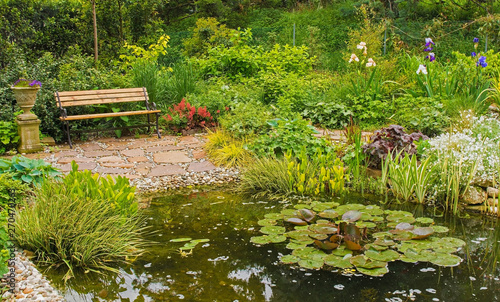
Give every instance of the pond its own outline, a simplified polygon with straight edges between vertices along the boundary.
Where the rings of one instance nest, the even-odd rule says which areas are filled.
[[[280,264],[279,255],[290,254],[284,243],[256,246],[250,242],[250,237],[260,235],[257,222],[270,212],[276,212],[297,202],[279,202],[240,196],[223,189],[197,189],[186,192],[177,192],[153,199],[150,207],[146,210],[147,222],[155,232],[147,237],[156,242],[145,254],[130,265],[121,265],[119,274],[96,275],[83,273],[64,284],[61,280],[64,273],[51,270],[47,272],[48,276],[68,301],[309,301],[492,301],[500,299],[500,274],[496,266],[500,238],[495,219],[478,215],[463,218],[451,216],[435,217],[432,209],[413,204],[396,205],[393,201],[389,208],[409,211],[416,217],[432,217],[437,224],[448,226],[450,232],[446,235],[463,239],[468,244],[456,254],[465,260],[457,267],[439,267],[428,262],[415,264],[398,261],[389,263],[389,273],[381,277],[373,277],[334,270],[305,270],[293,265]],[[389,207],[380,203],[380,197],[351,194],[333,200],[342,203],[369,203]],[[199,243],[193,250],[178,251],[186,242],[169,242],[182,237],[189,237],[193,239],[210,239]]]

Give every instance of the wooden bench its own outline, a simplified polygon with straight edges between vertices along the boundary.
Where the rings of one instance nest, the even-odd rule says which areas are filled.
[[[56,101],[61,114],[60,120],[63,122],[63,128],[67,135],[70,147],[72,148],[72,143],[70,133],[69,121],[91,119],[105,118],[125,116],[143,115],[147,115],[147,124],[117,128],[108,128],[104,130],[117,130],[123,128],[134,128],[147,126],[149,131],[151,126],[156,125],[156,132],[159,139],[161,136],[158,127],[158,120],[161,110],[156,110],[156,104],[148,101],[148,95],[145,87],[140,88],[115,89],[97,90],[55,92]],[[76,115],[68,115],[66,107],[88,106],[104,104],[129,103],[131,102],[144,102],[146,110],[127,111],[119,112],[103,113]],[[157,123],[153,124],[150,120],[150,114],[155,114]]]

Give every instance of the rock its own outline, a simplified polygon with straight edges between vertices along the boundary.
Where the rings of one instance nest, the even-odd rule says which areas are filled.
[[[484,188],[490,187],[494,187],[494,185],[493,180],[489,179],[475,179],[477,180],[473,180],[472,185],[474,186],[478,186]]]
[[[469,186],[469,187],[466,191],[461,198],[463,202],[464,202],[470,205],[474,205],[481,204],[486,200],[487,196],[486,192],[485,192],[481,189],[477,187],[471,186]]]
[[[494,198],[498,198],[499,194],[499,189],[493,188],[494,187],[489,187],[488,186],[487,191],[488,196]]]
[[[494,207],[498,206],[498,199],[496,198],[488,198],[486,202],[487,205],[490,206],[494,206]]]

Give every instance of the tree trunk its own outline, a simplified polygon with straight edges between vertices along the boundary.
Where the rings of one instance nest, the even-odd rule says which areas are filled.
[[[95,1],[97,0],[92,0],[93,17],[93,21],[94,39],[94,50],[95,60],[97,63],[98,59],[98,46],[97,27],[96,14],[96,10]]]

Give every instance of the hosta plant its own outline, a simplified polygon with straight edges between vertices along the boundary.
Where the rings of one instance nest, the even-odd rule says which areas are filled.
[[[292,250],[291,254],[282,256],[280,260],[285,264],[295,264],[306,269],[318,269],[332,267],[342,270],[354,268],[362,274],[373,276],[382,276],[389,272],[388,263],[397,260],[410,263],[423,262],[429,262],[438,266],[450,267],[459,265],[463,259],[454,254],[466,243],[458,238],[446,237],[443,234],[449,231],[446,227],[435,225],[433,219],[424,217],[415,218],[410,212],[402,211],[384,210],[375,205],[348,204],[344,205],[334,202],[313,202],[309,205],[299,204],[291,209],[285,209],[278,213],[269,213],[257,223],[263,227],[259,231],[265,235],[252,237],[251,241],[258,245],[287,242],[286,248]]]

